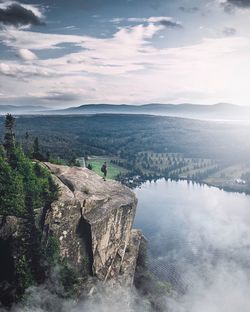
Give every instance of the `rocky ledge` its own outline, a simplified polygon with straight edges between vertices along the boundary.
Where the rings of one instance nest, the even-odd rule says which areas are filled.
[[[48,163],[43,163],[51,172],[56,182],[60,188],[60,195],[58,200],[52,204],[51,210],[46,215],[44,227],[44,241],[51,232],[60,241],[60,255],[68,260],[70,264],[76,268],[81,272],[83,267],[87,268],[89,274],[97,277],[99,280],[106,281],[111,279],[127,285],[132,285],[134,275],[140,242],[142,238],[140,231],[132,230],[133,223],[136,210],[137,200],[133,192],[128,188],[115,181],[105,181],[95,173],[85,168],[61,166]]]

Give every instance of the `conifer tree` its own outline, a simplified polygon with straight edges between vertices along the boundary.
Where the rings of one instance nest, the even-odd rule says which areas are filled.
[[[7,114],[5,120],[5,131],[4,142],[4,146],[9,163],[15,163],[15,155],[14,151],[16,142],[15,141],[14,126],[15,128],[15,119],[11,114]]]
[[[23,241],[25,253],[25,259],[28,259],[30,272],[33,276],[35,281],[42,282],[45,277],[45,258],[43,251],[41,240],[41,235],[42,223],[37,218],[35,210],[42,207],[42,213],[45,215],[51,204],[57,197],[58,191],[57,187],[54,183],[48,171],[37,163],[33,163],[30,159],[26,157],[20,145],[16,143],[14,130],[15,120],[11,115],[7,115],[5,122],[5,135],[4,146],[0,147],[0,215],[7,216],[14,216],[21,217],[26,225],[23,235]],[[34,143],[34,151],[39,155],[39,142],[37,137]]]
[[[21,216],[25,213],[24,190],[22,178],[17,172],[13,170],[6,160],[5,153],[2,147],[0,145],[0,214],[6,216],[8,215]]]
[[[38,137],[36,137],[33,144],[33,152],[32,157],[35,159],[42,161],[44,160],[44,158],[40,151],[39,141]]]

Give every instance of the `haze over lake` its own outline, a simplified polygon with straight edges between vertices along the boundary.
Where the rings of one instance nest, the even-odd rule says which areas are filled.
[[[160,180],[155,183],[146,183],[139,189],[135,191],[139,201],[135,227],[142,229],[148,241],[149,247],[149,261],[153,272],[163,280],[171,282],[175,287],[177,294],[174,300],[168,301],[172,311],[189,311],[196,312],[201,311],[205,312],[218,311],[222,312],[249,311],[250,301],[249,296],[250,282],[249,278],[250,268],[249,264],[250,252],[250,197],[243,194],[225,192],[205,185],[189,184],[185,181],[175,182]]]

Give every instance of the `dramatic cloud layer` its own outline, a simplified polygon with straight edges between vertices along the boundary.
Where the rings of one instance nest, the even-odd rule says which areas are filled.
[[[48,1],[18,2],[10,0],[0,1],[0,42],[1,46],[0,65],[0,98],[2,102],[20,102],[25,99],[43,104],[68,106],[71,99],[73,105],[102,102],[114,103],[181,102],[208,103],[219,102],[232,102],[242,104],[248,104],[249,59],[248,55],[250,38],[247,30],[250,26],[248,11],[248,1],[224,0],[193,0],[188,3],[158,0],[158,5],[152,9],[152,2],[139,0],[126,2],[110,0],[101,5],[101,1],[89,1],[85,7],[80,0],[56,2],[53,7]],[[225,14],[222,6],[229,8],[235,14]],[[42,21],[46,21],[46,26],[36,28]]]
[[[199,44],[176,48],[155,48],[150,42],[151,38],[164,29],[164,25],[150,23],[146,25],[141,24],[130,27],[122,27],[110,38],[103,39],[85,36],[46,34],[22,30],[8,29],[0,34],[0,39],[10,48],[17,50],[21,59],[27,62],[24,66],[17,61],[1,61],[0,72],[3,76],[15,77],[19,80],[20,90],[16,89],[16,97],[25,97],[32,96],[42,100],[67,101],[84,99],[89,102],[109,102],[113,103],[132,102],[137,103],[156,100],[163,101],[167,94],[170,102],[187,101],[185,93],[196,95],[202,101],[208,94],[216,100],[223,94],[229,85],[233,86],[227,93],[230,97],[236,92],[239,99],[238,90],[243,90],[247,87],[249,59],[244,51],[250,48],[250,41],[246,39],[237,37],[230,37],[222,39],[205,39]],[[82,49],[78,52],[72,52],[56,58],[38,59],[38,52],[46,49],[59,50],[68,42]],[[12,83],[0,77],[2,88],[2,93],[7,95]],[[239,85],[235,86],[234,77],[228,74],[232,70],[241,77]],[[240,56],[245,65],[246,71],[242,70],[235,55]],[[192,72],[192,81],[188,74]],[[157,80],[157,84],[151,83]]]

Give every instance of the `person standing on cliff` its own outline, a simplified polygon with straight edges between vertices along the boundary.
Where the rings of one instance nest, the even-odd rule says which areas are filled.
[[[103,180],[106,181],[107,171],[107,165],[106,161],[105,161],[101,168],[101,170],[103,173]]]

